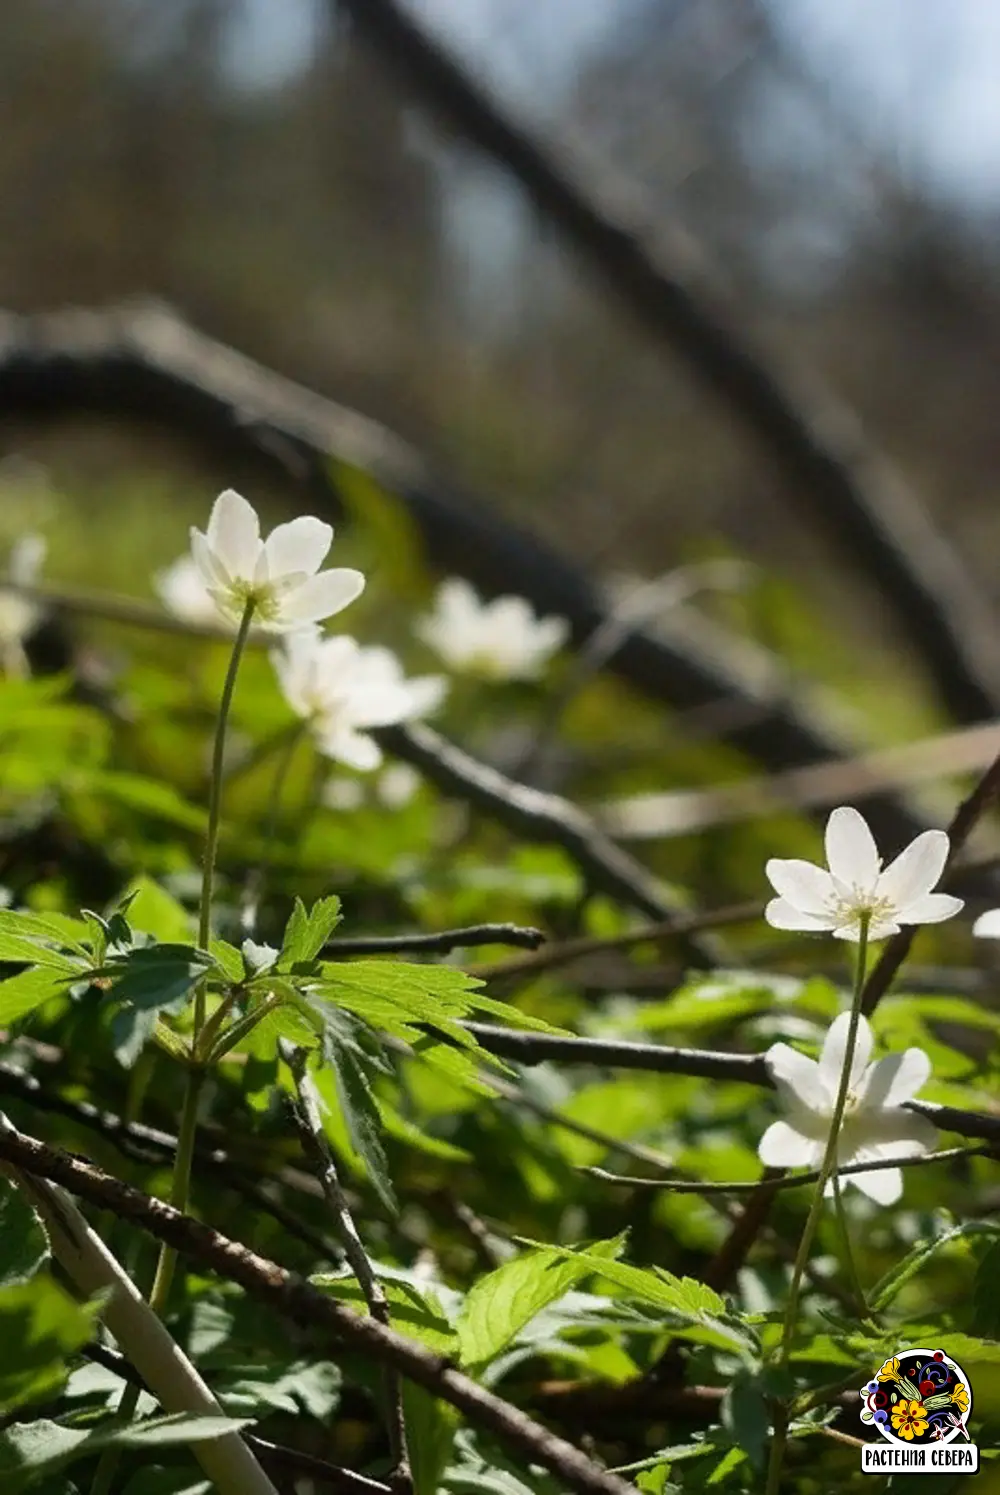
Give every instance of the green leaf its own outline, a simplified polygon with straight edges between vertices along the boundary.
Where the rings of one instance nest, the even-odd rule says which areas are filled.
[[[369,1178],[384,1207],[395,1216],[398,1207],[381,1138],[382,1124],[366,1073],[353,1052],[345,1044],[327,1044],[325,1056],[333,1071],[337,1094],[352,1146],[364,1163]]]
[[[158,1011],[166,1008],[177,1010],[183,1006],[190,992],[205,976],[210,968],[210,956],[190,945],[163,943],[130,949],[123,957],[109,961],[102,969],[102,974],[112,978],[114,997],[144,1011]]]
[[[1000,1294],[997,1290],[997,1285],[1000,1280],[1000,1240],[994,1240],[979,1262],[972,1287],[972,1321],[982,1333],[996,1337],[1000,1331]]]
[[[755,1466],[760,1467],[771,1436],[771,1416],[768,1403],[758,1377],[745,1367],[737,1371],[726,1391],[721,1408],[721,1423],[734,1442],[745,1451]]]
[[[65,923],[76,931],[70,936],[55,915],[48,919],[7,909],[0,909],[0,961],[24,962],[69,971],[79,971],[88,954],[79,940],[79,935],[86,932],[85,925],[68,919]]]
[[[40,1273],[26,1283],[0,1288],[0,1407],[6,1412],[22,1404],[55,1393],[65,1378],[65,1360],[92,1336],[96,1312],[80,1306],[46,1274]]]
[[[442,1356],[452,1356],[456,1349],[456,1334],[435,1293],[403,1277],[399,1272],[373,1265],[389,1305],[391,1323],[394,1328]],[[355,1277],[345,1273],[319,1273],[310,1278],[311,1283],[364,1315],[368,1312],[365,1297]]]
[[[0,1177],[0,1288],[24,1282],[33,1277],[49,1255],[48,1239],[42,1224],[23,1192],[6,1179]]]
[[[457,1327],[462,1365],[480,1369],[497,1357],[536,1314],[563,1295],[594,1270],[590,1262],[573,1254],[543,1247],[514,1258],[476,1281],[466,1297]],[[624,1248],[624,1235],[588,1248],[588,1256],[600,1260],[614,1258]]]
[[[438,1495],[442,1477],[451,1457],[456,1433],[460,1423],[460,1416],[455,1408],[433,1396],[423,1388],[405,1380],[402,1387],[403,1410],[415,1495]]]
[[[333,894],[316,903],[308,913],[301,899],[296,898],[284,935],[278,964],[283,968],[302,962],[309,962],[316,959],[340,920],[340,899]]]
[[[0,983],[0,1028],[6,1027],[18,1021],[66,988],[66,979],[50,968],[35,967],[19,973]]]
[[[4,1474],[4,1488],[8,1495],[16,1495],[39,1478],[110,1447],[150,1449],[213,1439],[245,1427],[249,1421],[218,1415],[200,1415],[178,1413],[124,1425],[114,1424],[89,1431],[42,1419],[9,1428],[0,1438],[0,1469]]]
[[[735,1349],[745,1355],[756,1346],[757,1338],[752,1326],[733,1318],[722,1298],[708,1286],[691,1278],[679,1278],[661,1268],[645,1269],[614,1260],[604,1260],[591,1252],[553,1246],[549,1249],[589,1264],[593,1273],[617,1285],[630,1297],[676,1316],[674,1331],[680,1335],[722,1348]]]
[[[242,954],[236,947],[221,939],[215,938],[209,942],[209,951],[225,978],[233,984],[241,983],[245,978],[245,969]]]
[[[876,1283],[869,1296],[870,1305],[874,1311],[880,1312],[892,1302],[905,1285],[917,1275],[926,1264],[942,1251],[957,1242],[966,1241],[976,1236],[986,1235],[995,1238],[1000,1236],[1000,1227],[992,1222],[973,1220],[963,1223],[937,1237],[920,1241]]]

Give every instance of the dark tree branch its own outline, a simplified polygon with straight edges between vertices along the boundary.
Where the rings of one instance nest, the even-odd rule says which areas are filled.
[[[420,932],[379,936],[354,936],[334,938],[324,947],[323,955],[329,957],[371,955],[375,954],[424,953],[448,954],[457,948],[499,944],[535,951],[546,941],[546,935],[538,929],[506,923],[488,923],[428,933]]]
[[[947,829],[949,840],[949,855],[946,873],[963,849],[977,823],[1000,796],[1000,755],[998,753],[968,797],[959,804]],[[913,925],[904,927],[888,941],[866,982],[862,998],[862,1012],[869,1016],[886,993],[908,955],[920,926]]]
[[[511,1405],[460,1373],[446,1360],[369,1317],[361,1317],[284,1268],[157,1199],[153,1199],[95,1167],[12,1129],[0,1135],[0,1158],[24,1172],[60,1184],[72,1194],[131,1223],[197,1263],[242,1287],[247,1294],[303,1328],[332,1336],[334,1340],[384,1365],[391,1365],[403,1375],[463,1412],[472,1422],[493,1432],[507,1447],[553,1473],[561,1485],[582,1495],[631,1495],[631,1487]]]
[[[597,586],[567,559],[525,529],[499,516],[484,500],[453,490],[414,450],[377,423],[301,387],[192,329],[163,308],[124,307],[105,311],[61,311],[26,317],[0,312],[0,413],[10,419],[48,419],[90,413],[157,424],[230,465],[250,466],[291,486],[319,512],[336,515],[340,511],[333,460],[362,469],[407,507],[437,567],[467,576],[484,594],[495,596],[517,588],[539,612],[567,617],[575,644],[583,645],[612,615]],[[763,689],[699,643],[632,630],[607,667],[658,700],[683,710],[730,704],[728,739],[767,769],[778,770],[839,757],[842,744],[806,717],[783,693]],[[879,836],[902,841],[920,828],[917,819],[898,797],[882,796],[871,805],[870,818]]]
[[[892,466],[868,444],[858,418],[814,382],[781,371],[772,352],[763,357],[744,332],[692,285],[693,244],[673,242],[658,224],[655,244],[615,199],[625,194],[601,187],[539,139],[455,59],[398,0],[328,0],[348,14],[357,30],[421,103],[515,178],[537,211],[559,231],[584,264],[645,329],[678,353],[769,453],[776,466],[791,480],[799,506],[838,543],[854,568],[863,567],[893,611],[904,636],[912,640],[950,713],[966,723],[996,715],[1000,705],[1000,667],[995,646],[996,614],[955,553]]]

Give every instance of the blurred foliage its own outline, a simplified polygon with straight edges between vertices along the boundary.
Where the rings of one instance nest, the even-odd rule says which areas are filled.
[[[362,1312],[362,1299],[321,1198],[300,1184],[309,1167],[285,1107],[294,1084],[280,1042],[306,1047],[323,1124],[398,1328],[578,1439],[582,1435],[645,1490],[758,1490],[786,1268],[775,1242],[796,1242],[807,1208],[803,1190],[778,1196],[771,1227],[733,1285],[720,1294],[701,1281],[730,1227],[720,1196],[620,1190],[579,1170],[648,1167],[628,1149],[649,1148],[677,1174],[712,1182],[758,1178],[757,1142],[775,1111],[769,1094],[738,1083],[547,1064],[519,1071],[486,1055],[458,1022],[465,1014],[603,1036],[758,1053],[778,1038],[813,1047],[845,1000],[839,949],[752,926],[725,936],[726,968],[685,977],[670,947],[639,946],[607,967],[572,966],[485,985],[462,970],[504,960],[500,947],[435,959],[338,959],[329,937],[500,920],[539,924],[554,938],[627,931],[635,917],[588,886],[564,851],[520,842],[420,780],[410,796],[383,797],[381,771],[363,780],[356,808],[337,808],[324,783],[351,779],[296,740],[264,649],[247,653],[233,704],[213,945],[208,953],[193,946],[210,744],[228,646],[76,617],[58,674],[37,657],[51,622],[28,645],[39,674],[0,681],[0,879],[11,906],[0,914],[0,1014],[6,1064],[43,1082],[34,1099],[0,1085],[11,1120],[156,1194],[168,1188],[168,1162],[127,1157],[72,1109],[80,1100],[175,1133],[184,1091],[191,992],[201,984],[225,1035],[234,992],[242,1018],[214,1066],[203,1135],[226,1141],[233,1176],[194,1172],[194,1211]],[[997,1247],[991,1162],[978,1158],[909,1173],[903,1208],[882,1211],[849,1190],[846,1206],[879,1322],[859,1325],[842,1302],[843,1246],[832,1217],[823,1219],[817,1255],[825,1283],[804,1314],[791,1365],[802,1385],[860,1387],[885,1356],[909,1342],[942,1344],[973,1378],[976,1432],[1000,1423],[1000,1349],[988,1292]],[[159,1418],[146,1397],[134,1432],[107,1422],[121,1383],[82,1354],[101,1304],[76,1306],[48,1269],[46,1240],[19,1193],[0,1193],[0,1463],[19,1489],[86,1490],[99,1451],[117,1447],[122,1489],[199,1490],[188,1445],[212,1428]],[[379,1476],[387,1471],[375,1366],[288,1328],[231,1287],[187,1269],[167,1321],[231,1415],[273,1438]],[[601,675],[584,683],[559,731],[558,787],[584,801],[651,785],[708,783],[749,770],[735,755]],[[1000,1105],[1000,1016],[989,998],[949,992],[946,971],[936,995],[892,994],[877,1010],[875,1035],[891,1051],[919,1044],[934,1062],[927,1099],[989,1111]],[[382,560],[348,622],[368,641],[394,639],[411,670],[427,668],[426,652],[410,640],[415,605],[430,589],[419,552],[382,498],[359,489],[336,561]],[[763,894],[767,855],[816,852],[816,828],[789,815],[648,847],[654,870],[707,904]],[[555,1493],[552,1478],[511,1464],[501,1446],[420,1391],[404,1401],[419,1491]],[[498,762],[519,755],[544,716],[549,685],[458,689],[440,714],[443,731]],[[102,568],[103,528],[54,524],[50,576],[124,578],[129,551],[147,568],[169,561],[183,542],[182,512],[137,531],[125,506]],[[603,1419],[559,1408],[545,1389],[570,1382],[616,1390],[649,1373],[666,1353],[682,1384],[729,1389],[699,1417],[622,1407]],[[797,1491],[862,1484],[854,1450],[823,1440],[817,1413],[796,1422],[789,1460]],[[152,1271],[151,1244],[109,1214],[99,1222],[108,1244],[142,1283]],[[803,600],[784,589],[799,661],[837,654]],[[968,961],[966,929],[924,931],[920,953]],[[283,1209],[278,1219],[246,1192],[253,1182]]]

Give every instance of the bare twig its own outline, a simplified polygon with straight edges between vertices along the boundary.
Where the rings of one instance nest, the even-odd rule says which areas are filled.
[[[761,1186],[761,1180],[745,1181],[704,1181],[674,1178],[651,1178],[616,1174],[595,1166],[584,1166],[580,1171],[602,1182],[646,1190],[705,1195],[714,1193],[735,1194],[754,1194]],[[995,1149],[983,1147],[958,1147],[930,1153],[840,1166],[837,1170],[838,1177],[896,1167],[902,1168],[920,1166],[976,1156],[996,1156]],[[817,1182],[821,1176],[818,1170],[784,1176],[773,1181],[772,1186],[775,1191],[790,1189]]]
[[[88,1299],[99,1293],[106,1297],[102,1318],[165,1411],[224,1416],[222,1408],[198,1372],[72,1200],[64,1195],[51,1175],[46,1180],[36,1168],[22,1168],[3,1148],[14,1149],[22,1136],[0,1112],[0,1155],[6,1159],[3,1171],[25,1192],[45,1223],[53,1256],[81,1296]],[[192,1453],[222,1495],[278,1495],[274,1487],[238,1432],[228,1432],[216,1438],[192,1444]]]
[[[242,1287],[251,1296],[302,1327],[324,1334],[384,1364],[391,1364],[407,1377],[466,1414],[471,1421],[490,1430],[508,1447],[552,1472],[563,1487],[583,1495],[630,1495],[630,1487],[575,1448],[452,1367],[448,1361],[367,1316],[363,1318],[286,1269],[163,1202],[146,1195],[101,1170],[17,1131],[0,1133],[0,1158],[23,1172],[56,1182],[77,1196],[132,1223],[189,1258]]]
[[[537,211],[560,232],[582,262],[647,331],[687,359],[690,366],[765,448],[794,485],[799,502],[849,556],[852,567],[863,566],[894,613],[902,631],[915,644],[946,706],[958,721],[974,722],[995,714],[1000,700],[1000,676],[995,647],[996,613],[899,475],[867,442],[859,420],[814,381],[781,369],[772,350],[763,356],[744,331],[707,299],[703,266],[699,294],[693,288],[694,247],[689,238],[670,244],[670,235],[658,223],[655,243],[620,205],[620,191],[586,178],[578,163],[558,154],[509,112],[399,0],[327,0],[348,12],[358,32],[424,105],[515,178]]]
[[[947,828],[949,839],[949,855],[946,874],[964,847],[975,826],[1000,795],[1000,754],[997,754],[973,790],[958,806]],[[869,1016],[889,989],[893,980],[907,958],[919,926],[906,926],[888,941],[866,982],[862,998],[862,1012]]]
[[[294,1078],[298,1101],[295,1114],[306,1151],[315,1161],[324,1193],[343,1244],[348,1263],[353,1271],[372,1317],[387,1328],[391,1327],[389,1303],[381,1283],[372,1267],[351,1213],[323,1127],[319,1102],[308,1069],[308,1055],[303,1051],[282,1040],[281,1052]],[[412,1495],[413,1488],[400,1377],[394,1365],[383,1366],[386,1427],[392,1465],[389,1483],[394,1495]]]
[[[596,954],[627,949],[643,943],[659,943],[686,935],[756,920],[761,917],[762,905],[758,899],[718,909],[678,914],[648,923],[609,937],[586,937],[551,943],[533,954],[486,965],[469,967],[469,973],[490,982],[518,978],[530,979],[539,974]]]
[[[546,935],[538,929],[506,923],[487,923],[435,932],[418,932],[401,934],[339,937],[330,940],[324,948],[323,954],[328,957],[402,953],[406,952],[447,954],[458,948],[500,944],[534,951],[546,941]]]

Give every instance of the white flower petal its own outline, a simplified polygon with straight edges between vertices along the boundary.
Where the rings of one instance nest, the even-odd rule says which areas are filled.
[[[877,942],[900,932],[898,924],[889,918],[881,918],[869,922],[867,937],[869,943]],[[834,938],[859,943],[861,938],[860,915],[856,915],[833,930]]]
[[[816,932],[829,931],[833,924],[829,917],[820,917],[806,913],[794,907],[783,898],[770,900],[765,909],[765,919],[772,927],[784,930]]]
[[[765,1054],[765,1065],[786,1103],[794,1102],[809,1110],[826,1110],[826,1097],[821,1086],[818,1064],[786,1043],[779,1042],[771,1046]]]
[[[859,1089],[857,1098],[859,1106],[876,1108],[897,1107],[917,1094],[931,1074],[931,1061],[923,1050],[913,1047],[904,1052],[891,1054],[873,1064]]]
[[[825,836],[825,846],[828,865],[831,875],[848,888],[856,888],[868,891],[874,890],[878,877],[880,859],[874,839],[864,817],[853,807],[839,807],[832,812],[828,819]]]
[[[977,937],[995,939],[1000,938],[1000,907],[986,911],[977,918],[972,927],[972,934]]]
[[[377,743],[370,737],[351,728],[340,727],[331,733],[318,736],[317,743],[320,752],[355,769],[366,771],[378,768],[382,761],[382,753]]]
[[[232,578],[221,562],[204,534],[193,526],[190,531],[191,551],[192,560],[207,589],[226,589],[230,587]]]
[[[8,575],[11,580],[21,585],[30,586],[35,585],[47,553],[47,541],[42,535],[35,533],[28,533],[15,540],[10,549],[8,564]]]
[[[849,1120],[843,1132],[854,1138],[855,1150],[862,1155],[862,1160],[868,1155],[882,1157],[905,1157],[932,1151],[937,1147],[938,1135],[937,1130],[928,1118],[905,1107],[874,1109],[861,1107]]]
[[[325,570],[313,576],[283,599],[278,626],[298,626],[319,622],[336,614],[356,599],[364,589],[365,579],[361,572],[346,568]]]
[[[206,536],[207,544],[231,578],[238,578],[249,581],[253,576],[260,549],[260,528],[257,513],[249,502],[233,490],[225,490],[216,500],[211,513]]]
[[[963,900],[946,894],[930,893],[922,896],[900,910],[897,917],[902,924],[914,924],[937,923],[954,917],[964,906]]]
[[[861,1172],[848,1175],[844,1178],[843,1183],[853,1185],[875,1202],[885,1206],[895,1204],[902,1195],[903,1187],[902,1171],[898,1168],[886,1168],[869,1172]]]
[[[889,899],[900,914],[910,904],[930,893],[940,879],[948,856],[949,839],[945,831],[929,830],[919,835],[904,849],[881,875],[878,882],[878,897]]]
[[[762,1136],[758,1148],[758,1156],[766,1167],[782,1168],[793,1167],[817,1167],[822,1160],[824,1146],[822,1142],[805,1136],[784,1120],[778,1120],[771,1124]]]
[[[831,1097],[835,1100],[839,1088],[844,1062],[851,1015],[845,1011],[834,1019],[824,1041],[819,1063],[819,1073]],[[853,1090],[859,1082],[870,1060],[873,1042],[871,1030],[866,1018],[862,1015],[858,1020],[856,1039],[850,1069],[850,1086]]]
[[[302,516],[290,522],[276,526],[264,543],[263,552],[266,558],[269,576],[275,578],[298,572],[311,577],[318,571],[331,547],[334,531],[330,525],[312,516]]]
[[[796,909],[823,919],[828,925],[830,904],[836,897],[836,887],[829,873],[816,865],[800,859],[782,859],[772,858],[766,864],[765,871],[770,882],[782,899]]]

